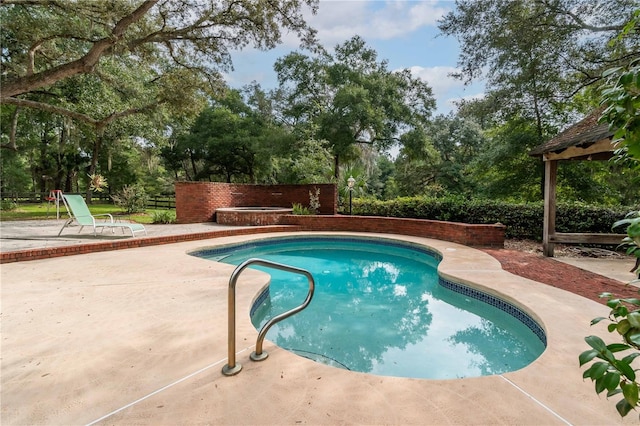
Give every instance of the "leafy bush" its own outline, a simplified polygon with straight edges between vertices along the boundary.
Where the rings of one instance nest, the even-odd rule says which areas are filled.
[[[597,358],[583,374],[583,378],[589,378],[595,383],[595,391],[599,394],[606,390],[608,397],[622,393],[623,397],[615,406],[621,416],[625,416],[638,405],[640,387],[637,381],[635,369],[631,365],[632,361],[640,355],[640,303],[640,299],[618,299],[607,293],[603,293],[600,297],[608,297],[607,305],[611,310],[608,318],[602,317],[595,318],[591,322],[592,326],[603,320],[609,320],[608,331],[618,333],[624,343],[613,343],[608,345],[598,336],[588,336],[584,339],[591,348],[581,353],[579,357],[580,367]],[[618,359],[614,354],[623,352],[633,350],[630,354]]]
[[[610,294],[606,293],[600,296],[608,297],[607,305],[611,308],[608,318],[594,318],[592,325],[606,319],[610,321],[608,332],[618,332],[624,343],[613,343],[608,345],[597,336],[588,336],[584,339],[592,349],[583,352],[578,358],[581,366],[597,358],[601,360],[593,363],[583,374],[583,378],[591,378],[595,383],[595,391],[599,394],[607,390],[607,397],[622,393],[623,397],[616,405],[617,412],[623,417],[639,405],[640,386],[636,377],[636,371],[631,365],[632,361],[640,355],[640,298],[617,299]],[[602,75],[607,79],[602,92],[602,102],[606,107],[600,120],[609,124],[610,129],[615,129],[614,140],[618,147],[615,153],[617,161],[631,162],[636,167],[640,167],[640,136],[638,98],[638,91],[640,87],[640,61],[633,59],[626,70],[622,68],[616,68],[605,71]],[[626,226],[627,237],[622,241],[622,245],[627,247],[627,253],[637,257],[634,269],[636,278],[632,283],[640,282],[640,211],[632,211],[625,218],[614,223],[612,227]],[[640,27],[640,10],[636,10],[617,38],[619,43],[626,35],[637,32]],[[616,358],[615,353],[631,350],[631,353],[620,359]]]
[[[609,320],[608,331],[618,333],[623,343],[614,343],[607,345],[603,340],[596,336],[588,336],[584,339],[592,349],[583,352],[579,357],[580,367],[595,359],[601,360],[592,363],[588,369],[584,371],[583,378],[590,378],[595,384],[595,391],[599,394],[607,390],[607,397],[622,393],[623,397],[616,405],[617,410],[621,416],[625,416],[639,404],[640,385],[637,380],[636,371],[631,365],[632,361],[640,355],[640,302],[639,298],[618,299],[609,293],[603,293],[600,297],[608,297],[607,305],[611,310],[608,317],[599,317],[592,320],[591,326],[605,320]],[[622,245],[627,246],[627,253],[635,256],[640,260],[640,212],[635,211],[628,214],[626,218],[615,223],[612,228],[626,225],[627,237],[622,241]],[[635,271],[636,278],[632,283],[640,283],[640,271],[636,262]],[[618,359],[614,353],[630,351],[630,354]]]
[[[541,240],[544,209],[542,202],[520,204],[484,199],[470,199],[459,196],[437,197],[404,197],[386,201],[358,198],[353,200],[353,214],[358,215],[425,219],[480,224],[502,223],[506,226],[506,238],[512,238]],[[630,209],[626,207],[615,208],[591,206],[581,203],[560,203],[557,209],[556,229],[560,232],[609,233],[612,223],[624,217]]]
[[[632,255],[636,257],[636,264],[633,269],[638,277],[638,278],[630,283],[633,284],[640,282],[640,211],[632,211],[626,215],[625,219],[620,220],[613,224],[613,229],[619,227],[626,226],[627,236],[621,241],[621,246],[626,248],[627,254]]]
[[[111,196],[117,206],[121,208],[128,213],[138,213],[144,211],[148,200],[148,196],[142,186],[138,185],[133,185],[131,186],[124,186],[120,192]]]
[[[303,206],[303,205],[298,203],[294,203],[292,206],[292,213],[295,215],[310,215],[312,214],[311,210],[307,207]]]
[[[176,222],[176,216],[174,212],[167,210],[163,211],[159,211],[153,212],[152,217],[152,223],[157,224],[171,224]]]
[[[0,203],[0,211],[9,211],[16,210],[17,208],[17,204],[11,200],[2,200]]]

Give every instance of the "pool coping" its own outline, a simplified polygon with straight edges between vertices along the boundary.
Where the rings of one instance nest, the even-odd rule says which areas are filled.
[[[635,423],[633,414],[621,421],[615,410],[615,402],[597,397],[590,382],[583,381],[576,357],[586,347],[583,337],[594,333],[606,337],[606,331],[588,326],[592,317],[606,315],[607,308],[574,294],[510,274],[494,258],[478,250],[445,241],[399,235],[365,233],[367,237],[395,238],[429,246],[444,255],[438,271],[442,277],[480,288],[525,308],[546,329],[548,349],[527,368],[501,375],[459,380],[402,379],[349,372],[309,361],[264,342],[270,358],[260,364],[247,360],[257,334],[246,315],[239,315],[237,341],[242,342],[237,357],[245,369],[235,377],[224,377],[220,371],[226,357],[226,285],[231,267],[186,255],[189,250],[262,237],[253,235],[233,236],[52,259],[3,264],[3,318],[2,411],[3,423],[90,423],[189,424],[204,423],[225,424],[362,423],[375,424],[594,424]],[[109,330],[110,320],[92,331],[87,324],[86,312],[58,293],[82,292],[101,313],[116,322],[133,314],[123,309],[122,318],[108,310],[112,300],[130,300],[117,295],[102,301],[113,291],[136,291],[136,287],[117,284],[137,276],[149,306],[140,306],[140,313],[162,308],[163,316],[153,315],[154,324]],[[55,313],[55,303],[65,304],[63,317],[73,324],[81,342],[99,339],[93,344],[106,345],[98,337],[109,336],[115,347],[96,354],[88,347],[60,346],[63,342],[48,338],[58,326],[36,320],[20,308],[28,303],[46,313]],[[254,272],[239,286],[238,305],[247,310],[256,294],[268,281],[267,275]],[[199,314],[191,305],[200,303],[204,296],[211,311],[200,323],[186,317],[179,324],[164,324],[181,308]],[[160,291],[184,297],[187,306],[179,307],[153,295]],[[113,275],[87,275],[82,266],[107,271],[115,264],[119,271]],[[276,233],[272,235],[364,235],[351,232]],[[141,340],[165,356],[157,357],[135,348]],[[148,328],[171,327],[171,335],[150,335]],[[30,294],[46,284],[46,303]],[[44,360],[40,366],[19,363],[25,357]],[[141,372],[125,366],[147,361],[148,368]],[[190,336],[186,343],[176,329]],[[135,340],[119,338],[134,333]]]

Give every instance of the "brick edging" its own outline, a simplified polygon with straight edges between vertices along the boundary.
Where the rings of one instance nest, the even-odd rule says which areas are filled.
[[[283,215],[279,225],[263,226],[219,230],[188,234],[165,236],[132,238],[124,240],[100,242],[57,247],[31,249],[0,253],[0,264],[99,252],[200,240],[239,235],[247,235],[274,232],[323,231],[340,231],[389,233],[438,239],[476,247],[504,247],[505,226],[500,224],[488,225],[480,225],[417,219],[332,215]]]
[[[163,236],[130,238],[125,240],[111,241],[106,241],[68,246],[27,249],[0,253],[0,264],[43,259],[107,251],[151,246],[176,243],[199,240],[216,238],[239,235],[247,235],[274,232],[288,232],[300,230],[298,226],[284,225],[277,225],[273,226],[255,227],[210,231],[197,233]]]
[[[391,233],[443,240],[476,247],[503,247],[504,243],[506,226],[501,224],[471,224],[422,219],[416,219],[372,216],[322,215],[283,215],[279,223],[283,225],[296,225],[307,231],[342,231]]]

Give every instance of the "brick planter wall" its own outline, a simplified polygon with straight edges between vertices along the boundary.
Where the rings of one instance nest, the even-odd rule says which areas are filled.
[[[313,231],[343,231],[389,233],[408,235],[431,238],[458,243],[470,246],[503,247],[505,235],[505,226],[501,224],[486,225],[470,224],[429,220],[380,217],[354,216],[320,216],[284,215],[281,220],[280,225],[298,225],[302,230]]]
[[[218,208],[231,207],[280,207],[291,208],[295,202],[305,206],[309,206],[309,192],[315,193],[316,188],[320,189],[319,199],[320,205],[319,214],[335,215],[337,211],[337,184],[275,185],[232,184],[213,182],[175,182],[176,202],[176,218],[178,223],[193,223],[210,222],[215,220],[215,212]]]
[[[292,214],[292,209],[283,208],[276,210],[240,210],[234,211],[239,208],[219,208],[216,213],[216,222],[221,225],[240,226],[258,226],[275,225],[279,224],[283,215]]]

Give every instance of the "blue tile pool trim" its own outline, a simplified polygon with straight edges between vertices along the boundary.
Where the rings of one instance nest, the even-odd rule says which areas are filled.
[[[254,318],[253,317],[255,313],[262,304],[266,300],[271,297],[270,296],[270,286],[266,286],[260,294],[255,300],[250,310],[250,318]]]
[[[450,281],[441,277],[439,279],[440,285],[452,291],[488,304],[497,308],[505,312],[518,320],[526,326],[538,337],[546,348],[547,342],[546,334],[542,328],[531,316],[521,309],[505,300],[472,287]]]
[[[237,250],[260,247],[278,242],[333,242],[337,240],[354,243],[363,242],[372,242],[380,245],[412,249],[432,257],[438,261],[442,261],[442,255],[433,249],[417,244],[381,238],[338,236],[311,236],[297,237],[279,237],[263,239],[199,250],[189,254],[199,257],[215,260],[219,260]],[[526,326],[538,337],[545,347],[547,346],[547,337],[543,329],[531,316],[521,309],[505,300],[472,287],[463,284],[450,281],[439,276],[439,284],[448,289],[498,308],[521,322]],[[250,310],[250,316],[254,314],[262,302],[269,297],[269,286],[258,297]]]
[[[401,242],[380,238],[355,237],[333,236],[306,236],[304,237],[279,237],[256,240],[246,242],[203,249],[189,253],[193,256],[215,260],[218,260],[238,250],[261,247],[277,242],[298,242],[302,243],[309,242],[334,242],[337,240],[354,243],[365,242],[372,242],[380,245],[404,248],[408,248],[428,255],[439,261],[443,260],[441,254],[434,250],[420,245],[407,242]]]

